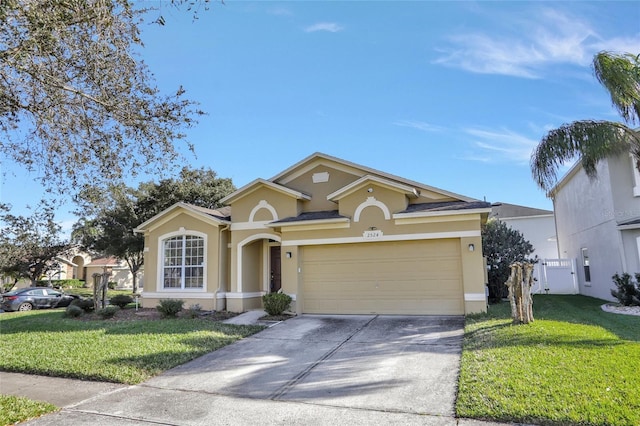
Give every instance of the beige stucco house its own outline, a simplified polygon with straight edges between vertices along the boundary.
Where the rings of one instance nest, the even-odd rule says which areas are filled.
[[[182,203],[177,203],[139,226],[137,230],[145,235],[145,286],[142,306],[155,307],[160,299],[177,298],[204,308],[240,312],[261,307],[261,295],[280,290],[293,298],[293,309],[298,313],[347,314],[465,314],[486,311],[485,284],[481,237],[481,226],[491,210],[488,203],[408,180],[317,152],[268,180],[257,179],[221,200],[228,206],[219,210],[210,210]]]

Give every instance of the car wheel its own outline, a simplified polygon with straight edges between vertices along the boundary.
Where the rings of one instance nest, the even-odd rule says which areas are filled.
[[[30,311],[33,309],[33,305],[31,303],[25,302],[23,303],[21,303],[18,308],[18,311]]]

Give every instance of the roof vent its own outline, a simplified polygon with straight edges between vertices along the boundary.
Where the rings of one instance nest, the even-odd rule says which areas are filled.
[[[320,173],[315,173],[312,175],[312,179],[313,183],[321,183],[328,182],[329,180],[329,172],[318,172]]]

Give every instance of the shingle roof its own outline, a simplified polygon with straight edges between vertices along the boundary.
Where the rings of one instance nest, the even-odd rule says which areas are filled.
[[[189,204],[189,207],[216,218],[224,220],[230,220],[231,212],[231,207],[227,206],[222,207],[218,209],[210,209]]]
[[[289,217],[272,222],[272,224],[283,223],[299,222],[304,221],[319,220],[340,219],[348,219],[348,218],[339,214],[338,210],[331,211],[304,212],[297,216],[293,217]]]
[[[455,201],[451,202],[422,203],[409,205],[406,210],[399,212],[400,213],[428,212],[447,211],[451,211],[472,209],[489,208],[492,204],[482,201],[474,201],[470,202],[462,201]]]

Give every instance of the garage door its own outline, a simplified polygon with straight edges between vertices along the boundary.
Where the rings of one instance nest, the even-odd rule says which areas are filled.
[[[464,311],[460,250],[459,239],[438,240],[309,246],[303,248],[302,294],[301,295],[303,313],[346,314],[406,314],[461,315]]]

